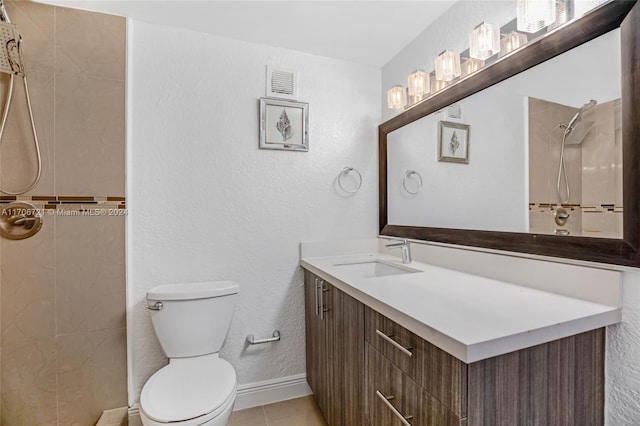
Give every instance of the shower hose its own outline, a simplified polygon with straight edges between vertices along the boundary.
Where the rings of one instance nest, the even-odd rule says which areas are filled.
[[[16,191],[10,191],[0,186],[0,192],[9,195],[18,195],[26,193],[35,187],[38,183],[41,177],[42,169],[42,163],[40,150],[31,104],[26,74],[22,75],[26,100],[30,119],[31,128],[37,160],[37,173],[35,178],[31,184],[24,188]],[[15,75],[11,73],[10,78],[10,82],[3,113],[0,122],[0,142],[2,141],[2,137],[4,132],[12,101]]]

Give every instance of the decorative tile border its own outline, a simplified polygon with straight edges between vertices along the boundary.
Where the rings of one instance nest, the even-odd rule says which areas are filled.
[[[27,202],[33,204],[37,209],[41,210],[41,215],[46,216],[127,216],[126,202],[126,198],[118,196],[25,196],[0,196],[0,206],[16,202]]]
[[[623,213],[623,206],[619,206],[612,204],[603,204],[592,206],[585,206],[578,204],[566,204],[544,203],[529,203],[529,210],[531,211],[535,210],[540,211],[546,211],[553,210],[558,206],[566,208],[572,210],[581,210],[586,213]]]

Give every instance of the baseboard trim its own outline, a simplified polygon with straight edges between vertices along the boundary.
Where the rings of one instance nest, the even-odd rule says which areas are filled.
[[[235,411],[253,407],[288,400],[313,394],[306,380],[306,373],[286,377],[246,384],[238,386],[238,391],[234,408]]]
[[[312,392],[306,380],[306,374],[299,374],[286,377],[246,384],[238,386],[237,396],[234,407],[234,411],[283,401],[310,395]],[[139,404],[134,404],[129,410],[129,420],[131,425],[139,425]]]

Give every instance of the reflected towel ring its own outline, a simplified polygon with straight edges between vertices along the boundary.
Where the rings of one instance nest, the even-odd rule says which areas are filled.
[[[418,194],[421,190],[423,186],[423,180],[421,176],[417,171],[413,170],[407,170],[403,179],[402,184],[406,192],[412,195],[414,195]],[[414,175],[416,176],[419,182],[418,188],[415,192],[408,189],[406,183],[407,179],[413,175]]]
[[[348,193],[356,193],[360,188],[362,184],[362,176],[360,172],[356,169],[352,167],[345,166],[344,168],[338,176],[337,183],[341,190]],[[344,187],[342,183],[342,177],[349,174],[349,173],[354,172],[358,175],[358,182],[354,190],[349,190]]]

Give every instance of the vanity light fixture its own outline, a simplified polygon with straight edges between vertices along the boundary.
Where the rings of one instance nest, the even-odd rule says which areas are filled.
[[[405,87],[398,85],[396,85],[387,91],[388,108],[400,109],[401,110],[405,108],[406,102],[406,96]]]
[[[430,79],[429,75],[423,69],[419,69],[411,73],[408,77],[408,95],[414,97],[418,100],[424,96],[430,93]]]
[[[501,42],[501,46],[500,57],[501,57],[517,49],[527,43],[528,39],[526,35],[515,31],[512,31],[502,37]]]
[[[474,59],[486,60],[500,51],[500,37],[499,28],[491,24],[483,22],[473,30],[469,37],[469,56]]]
[[[552,24],[556,21],[556,0],[517,0],[517,30],[529,33],[535,33]]]
[[[481,59],[469,58],[463,58],[461,66],[461,76],[464,77],[477,71],[485,66],[485,61]]]
[[[459,53],[445,49],[434,61],[435,65],[436,79],[445,81],[446,82],[450,82],[461,75],[461,70],[460,57]]]

